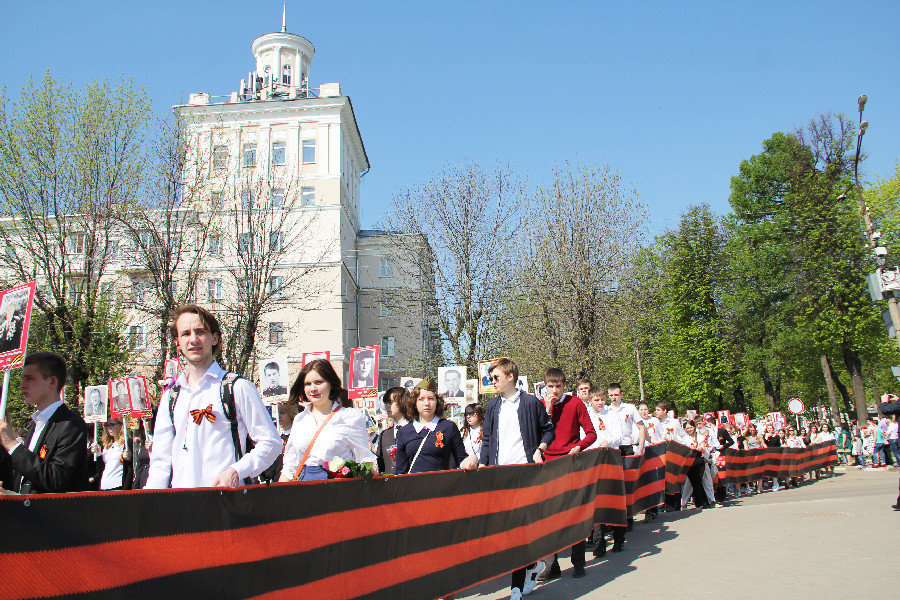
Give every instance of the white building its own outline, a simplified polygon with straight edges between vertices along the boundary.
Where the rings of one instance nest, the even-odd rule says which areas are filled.
[[[346,378],[351,347],[381,345],[380,389],[396,384],[400,374],[422,375],[429,355],[436,349],[435,334],[424,300],[434,297],[429,246],[425,238],[360,229],[360,179],[371,168],[349,96],[342,95],[340,83],[327,83],[315,88],[308,86],[314,47],[306,38],[282,30],[259,37],[251,45],[256,67],[240,84],[240,89],[226,96],[212,96],[206,92],[190,94],[188,104],[173,107],[187,124],[191,149],[185,172],[186,188],[201,190],[193,195],[190,208],[209,219],[210,227],[199,235],[187,232],[182,237],[198,245],[192,251],[202,254],[194,293],[187,297],[222,314],[264,286],[269,303],[261,315],[255,343],[254,359],[287,356],[292,380],[301,367],[302,353],[328,351],[336,370]],[[159,321],[135,307],[130,331],[135,345],[145,344],[144,334],[159,328]],[[159,363],[158,348],[147,342],[147,365]],[[227,313],[222,319],[226,338],[231,334]],[[128,274],[135,283],[141,277],[139,268]]]

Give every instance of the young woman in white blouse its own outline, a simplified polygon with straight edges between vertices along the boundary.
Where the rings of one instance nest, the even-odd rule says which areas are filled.
[[[290,398],[311,404],[294,418],[284,453],[282,474],[279,481],[299,480],[303,481],[327,479],[326,463],[336,457],[357,462],[371,462],[375,470],[376,458],[370,448],[365,416],[351,405],[340,379],[329,361],[321,359],[306,363],[290,390]]]
[[[104,491],[126,489],[130,489],[132,478],[131,453],[126,449],[123,422],[122,418],[115,418],[105,423],[102,434],[102,448],[95,442],[90,449],[97,456],[98,472],[100,479],[100,490]]]
[[[467,455],[473,455],[479,460],[481,453],[483,432],[482,427],[484,419],[484,408],[476,403],[472,403],[465,407],[465,423],[462,430],[462,436]]]

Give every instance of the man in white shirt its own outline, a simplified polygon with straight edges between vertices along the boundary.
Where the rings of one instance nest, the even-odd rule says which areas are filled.
[[[588,414],[597,434],[597,439],[590,448],[611,448],[618,449],[622,444],[622,423],[617,413],[610,411],[606,405],[606,393],[601,389],[595,388],[590,391]],[[606,555],[606,533],[611,530],[607,525],[594,526],[592,538],[594,546],[593,551],[594,557],[601,557]]]
[[[535,463],[544,462],[544,452],[554,439],[554,426],[543,402],[516,387],[519,374],[518,366],[509,358],[502,358],[491,364],[489,370],[490,378],[499,395],[491,399],[486,406],[483,426],[482,449],[478,466]],[[533,590],[538,576],[544,569],[544,561],[539,561],[512,573],[510,600],[518,600]]]
[[[657,420],[659,424],[651,434],[651,439],[653,443],[665,441],[674,441],[687,446],[686,439],[687,435],[678,419],[668,416],[669,406],[666,401],[657,401],[655,405],[654,416]]]
[[[642,453],[646,437],[646,429],[640,420],[640,416],[635,406],[631,404],[622,402],[623,396],[620,383],[611,383],[607,386],[608,396],[610,401],[609,410],[618,415],[622,423],[622,442],[620,446],[622,457]],[[614,542],[612,552],[623,552],[625,533],[633,526],[633,518],[628,518],[628,527],[612,527]],[[637,431],[637,439],[632,438],[635,427]]]
[[[230,421],[224,413],[221,388],[225,372],[214,359],[221,341],[221,330],[215,316],[204,308],[194,305],[185,305],[176,310],[171,328],[172,335],[187,365],[174,386],[163,395],[157,415],[148,480],[144,489],[211,487],[237,487],[243,479],[257,476],[274,462],[284,447],[270,415],[253,383],[241,378],[234,381],[233,392],[240,448],[236,449]],[[178,394],[171,413],[169,397],[176,389]],[[256,444],[250,452],[245,452],[247,436]]]

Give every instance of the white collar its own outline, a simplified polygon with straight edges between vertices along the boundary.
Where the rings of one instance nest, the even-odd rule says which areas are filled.
[[[41,411],[34,412],[31,417],[36,424],[46,423],[60,405],[64,404],[62,400],[57,400]]]
[[[422,424],[419,420],[413,421],[413,425],[415,429],[416,433],[421,433],[422,429],[427,427],[430,431],[434,431],[439,421],[439,417],[435,416],[426,424]]]
[[[203,380],[208,377],[217,380],[223,379],[225,372],[215,359],[200,379],[196,382],[196,386],[191,389],[199,389]],[[179,374],[176,384],[189,387],[188,383],[187,374],[187,368]]]
[[[501,393],[500,397],[502,402],[507,402],[514,403],[519,400],[521,394],[521,390],[517,389],[514,395],[508,397],[504,397]]]

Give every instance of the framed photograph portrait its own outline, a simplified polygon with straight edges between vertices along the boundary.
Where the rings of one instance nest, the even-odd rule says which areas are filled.
[[[120,418],[125,417],[131,414],[131,406],[127,384],[125,378],[110,380],[108,383],[108,394],[110,405],[110,418]]]
[[[378,381],[378,374],[379,346],[352,348],[349,367],[350,373],[350,379],[349,394],[351,398],[357,398],[368,395],[369,392],[377,391]]]
[[[519,376],[517,383],[517,387],[518,389],[527,393],[529,389],[528,386],[528,380],[527,376]]]
[[[438,393],[444,396],[445,400],[456,399],[465,399],[465,394],[464,383],[466,379],[466,366],[447,366],[438,368]]]
[[[324,351],[322,352],[310,352],[302,354],[302,362],[303,366],[312,361],[322,359],[330,362],[330,351]]]
[[[107,421],[108,401],[108,386],[104,385],[98,386],[89,386],[85,388],[84,413],[84,421],[87,423],[102,423]]]
[[[491,359],[487,360],[478,361],[478,363],[479,394],[493,394],[497,393],[496,389],[493,384],[490,373],[490,367],[497,359]]]
[[[280,358],[269,358],[260,360],[258,364],[260,387],[260,393],[265,405],[269,406],[273,404],[277,404],[288,400],[289,382],[289,370],[288,361],[286,357]]]
[[[152,418],[152,408],[150,402],[146,379],[144,376],[130,376],[126,378],[126,382],[131,408],[131,412],[130,416],[136,418]]]
[[[0,370],[18,366],[23,362],[26,351],[31,312],[36,284],[31,283],[11,288],[0,293]]]
[[[405,388],[407,392],[411,392],[415,386],[419,384],[422,380],[422,378],[416,378],[408,376],[400,377],[400,385]]]
[[[479,383],[478,379],[468,379],[465,383],[465,403],[466,405],[478,402],[478,390],[479,388],[478,383]]]
[[[164,363],[164,371],[163,378],[171,381],[168,383],[173,385],[179,374],[180,368],[180,361],[177,359],[167,359]]]

